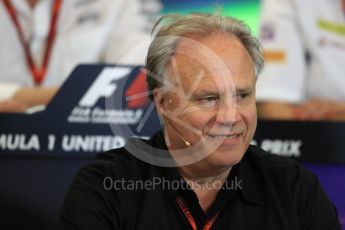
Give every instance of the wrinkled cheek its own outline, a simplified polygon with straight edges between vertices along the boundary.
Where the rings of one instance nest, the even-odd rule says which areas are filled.
[[[197,141],[201,139],[206,132],[207,134],[208,126],[207,128],[208,121],[209,119],[201,114],[196,113],[192,115],[189,115],[185,122],[187,123],[195,130],[197,130],[197,132],[196,132],[192,130],[188,130],[190,137]]]
[[[254,111],[248,116],[246,120],[247,120],[247,127],[249,134],[248,132],[249,136],[248,138],[250,143],[250,141],[251,141],[255,133],[255,132],[257,125],[257,117],[256,110]]]

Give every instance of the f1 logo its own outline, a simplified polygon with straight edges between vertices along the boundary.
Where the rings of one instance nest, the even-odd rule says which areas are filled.
[[[81,106],[91,107],[95,105],[98,100],[102,97],[110,97],[115,91],[117,87],[117,85],[114,81],[125,77],[130,73],[132,69],[128,67],[105,67],[92,85],[84,95],[79,103],[80,107]]]

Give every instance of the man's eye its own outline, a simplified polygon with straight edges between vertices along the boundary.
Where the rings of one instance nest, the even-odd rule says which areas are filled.
[[[201,100],[208,101],[215,101],[217,98],[213,96],[209,96],[211,97],[206,97]]]
[[[250,96],[249,93],[238,93],[237,96],[238,101],[239,100],[243,100],[249,97]]]
[[[200,99],[199,101],[201,105],[206,106],[212,106],[216,105],[217,99],[217,97],[213,96],[208,96],[210,97],[205,97]]]

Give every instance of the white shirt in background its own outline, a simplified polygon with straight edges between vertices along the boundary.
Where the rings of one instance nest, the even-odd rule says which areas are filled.
[[[57,24],[57,34],[52,49],[50,60],[45,78],[40,86],[60,86],[76,65],[83,63],[114,63],[120,61],[124,64],[144,64],[147,47],[141,49],[124,61],[122,57],[135,45],[150,38],[150,30],[153,23],[152,19],[158,16],[161,6],[159,2],[150,0],[148,5],[142,0],[63,0]],[[0,1],[0,8],[0,101],[10,98],[19,87],[35,85],[26,62],[24,51],[15,27],[2,1]],[[26,0],[12,0],[12,4],[16,10],[19,22],[23,30],[26,41],[29,42],[30,50],[36,65],[41,66],[45,49],[46,38],[49,32],[52,0],[39,0],[32,10]]]
[[[260,38],[265,51],[266,61],[263,73],[259,78],[257,84],[257,101],[279,101],[293,103],[299,103],[309,98],[313,97],[341,102],[345,102],[345,14],[342,10],[341,5],[341,0],[262,0],[262,8]],[[307,52],[309,56],[309,62],[306,56]]]

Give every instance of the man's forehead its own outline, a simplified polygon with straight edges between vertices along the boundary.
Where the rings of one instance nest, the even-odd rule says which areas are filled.
[[[179,43],[174,56],[172,57],[171,62],[174,71],[176,74],[176,67],[182,75],[189,77],[194,77],[201,72],[213,75],[224,75],[229,76],[230,74],[243,73],[248,71],[251,72],[254,70],[250,55],[242,44],[236,37],[229,35],[222,35],[214,34],[216,35],[211,35],[198,40],[194,40],[189,38],[183,38]]]
[[[204,75],[198,79],[187,78],[190,82],[191,83],[187,85],[195,84],[196,85],[195,89],[201,91],[215,90],[228,89],[230,88],[234,90],[235,89],[240,89],[245,88],[252,87],[254,82],[256,81],[251,81],[251,79],[247,79],[243,77],[239,76],[238,77],[224,76],[216,76],[208,74],[206,74]]]
[[[242,62],[228,64],[224,63],[221,65],[211,65],[209,66],[187,57],[185,61],[183,59],[179,59],[172,67],[171,76],[173,77],[169,79],[175,83],[181,83],[189,85],[196,83],[205,85],[212,84],[226,84],[233,83],[234,79],[240,80],[244,80],[249,77],[255,79],[254,74],[253,66]]]
[[[178,43],[176,48],[176,52],[180,54],[183,53],[185,54],[197,52],[199,56],[204,56],[208,57],[210,50],[214,52],[216,50],[224,51],[235,50],[240,50],[246,53],[246,50],[243,45],[241,41],[234,35],[229,34],[222,32],[212,32],[209,34],[201,36],[193,35],[189,35],[186,37],[181,37]]]
[[[213,94],[225,94],[225,92],[232,93],[239,91],[252,91],[255,86],[255,78],[243,77],[239,75],[237,77],[221,76],[216,76],[208,74],[201,74],[197,77],[175,76],[172,79],[170,87],[166,89],[170,92],[182,96],[185,94],[191,96],[199,96]]]

